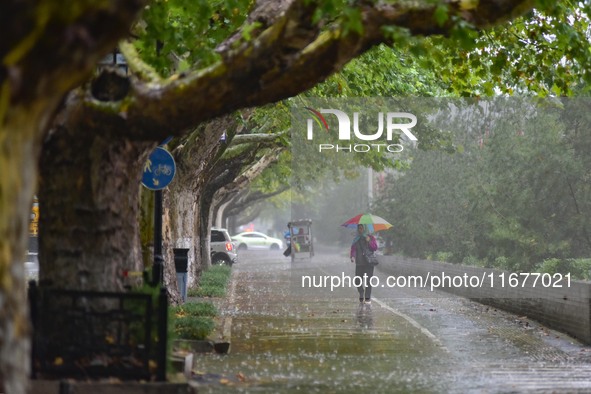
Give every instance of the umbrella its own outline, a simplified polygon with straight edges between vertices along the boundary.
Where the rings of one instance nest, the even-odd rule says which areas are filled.
[[[345,222],[342,226],[349,228],[357,228],[358,225],[361,224],[365,225],[367,229],[370,233],[389,229],[392,225],[382,218],[378,216],[370,214],[360,214]]]

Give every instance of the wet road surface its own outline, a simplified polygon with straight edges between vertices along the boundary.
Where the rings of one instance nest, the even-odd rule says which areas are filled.
[[[591,349],[567,336],[545,328],[525,317],[513,315],[444,293],[433,293],[420,289],[401,289],[382,287],[374,289],[372,305],[359,305],[356,288],[338,287],[331,291],[330,287],[302,288],[302,275],[353,275],[354,268],[345,255],[333,254],[316,255],[312,260],[291,262],[280,253],[248,252],[241,255],[240,263],[234,265],[231,285],[227,301],[220,311],[231,325],[231,352],[227,355],[207,354],[196,357],[194,369],[198,374],[194,381],[202,393],[498,393],[543,392],[553,393],[591,392]],[[380,265],[375,274],[385,283],[387,267]]]

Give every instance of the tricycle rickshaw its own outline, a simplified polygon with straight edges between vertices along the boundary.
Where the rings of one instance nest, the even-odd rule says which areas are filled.
[[[291,259],[292,263],[296,259],[306,258],[311,259],[314,255],[313,240],[312,229],[311,231],[312,220],[308,219],[303,219],[299,220],[293,220],[288,224],[290,233],[291,251]]]

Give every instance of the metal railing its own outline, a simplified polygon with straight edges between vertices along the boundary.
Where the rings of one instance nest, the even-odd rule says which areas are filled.
[[[29,289],[29,298],[32,324],[34,330],[32,344],[32,379],[80,378],[91,379],[114,377],[127,380],[166,381],[167,322],[168,304],[166,289],[161,289],[158,295],[134,293],[103,292],[53,289],[30,282]]]

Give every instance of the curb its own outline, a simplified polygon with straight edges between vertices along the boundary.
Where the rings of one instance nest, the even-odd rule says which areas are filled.
[[[229,353],[230,351],[231,338],[232,318],[231,314],[224,315],[222,330],[222,339],[228,343],[228,350],[224,353]],[[228,311],[235,301],[235,292],[236,282],[234,279],[235,272],[233,269],[230,279],[230,286],[228,290],[228,296],[225,303],[225,310]]]

